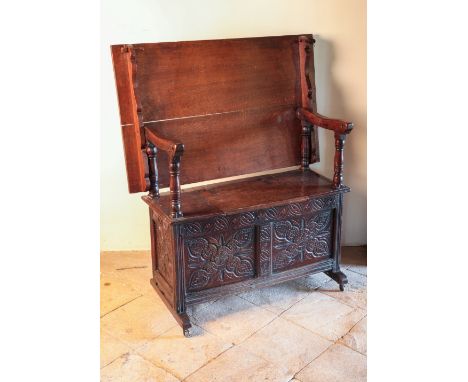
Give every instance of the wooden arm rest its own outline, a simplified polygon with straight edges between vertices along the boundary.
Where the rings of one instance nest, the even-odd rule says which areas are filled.
[[[184,150],[184,145],[181,143],[175,142],[171,140],[160,137],[149,128],[145,127],[145,134],[147,139],[155,146],[160,149],[169,153],[169,154],[181,156]]]
[[[330,130],[334,131],[335,139],[335,152],[334,165],[333,188],[340,189],[343,185],[343,171],[344,161],[343,152],[346,135],[350,133],[353,128],[353,124],[352,123],[336,119],[327,118],[304,108],[298,108],[296,112],[297,117],[303,122],[303,137],[307,135],[306,142],[309,138],[307,134],[310,128],[306,126],[308,123],[314,125]],[[308,164],[307,158],[303,160],[303,167]],[[307,147],[307,143],[303,143],[303,147]],[[308,155],[308,151],[303,149],[303,151]]]
[[[335,133],[342,134],[349,134],[353,128],[353,123],[341,120],[328,118],[323,116],[319,114],[303,108],[298,108],[296,114],[298,118],[302,120],[323,128],[334,131]]]
[[[156,157],[157,149],[160,149],[168,153],[169,157],[169,162],[170,184],[169,184],[171,199],[171,216],[175,218],[183,216],[181,209],[180,169],[180,161],[184,151],[184,145],[158,136],[150,129],[145,126],[145,136],[149,143],[146,150],[149,162],[150,182],[150,195],[155,197],[159,196],[158,175],[157,162]]]

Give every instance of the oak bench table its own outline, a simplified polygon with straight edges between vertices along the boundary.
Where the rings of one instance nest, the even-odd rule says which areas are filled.
[[[323,271],[338,283],[342,291],[348,279],[340,269],[340,241],[343,194],[350,191],[343,183],[343,148],[346,136],[354,128],[350,122],[323,117],[316,112],[312,34],[253,38],[125,45],[113,45],[112,51],[119,103],[129,191],[149,193],[141,198],[149,205],[152,264],[152,284],[187,335],[191,326],[186,306],[259,287],[267,286]],[[309,164],[319,161],[317,126],[330,130],[335,134],[334,175],[330,180],[310,170]],[[246,178],[231,180],[181,190],[180,185],[247,174]],[[249,175],[270,170],[279,170],[262,175]],[[160,192],[160,188],[169,187],[169,191]]]

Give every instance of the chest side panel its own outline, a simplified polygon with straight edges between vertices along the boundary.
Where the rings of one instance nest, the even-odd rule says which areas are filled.
[[[173,235],[173,231],[172,227],[166,219],[162,219],[160,215],[156,215],[154,227],[155,231],[156,253],[156,268],[169,286],[173,286],[174,268],[174,258]]]

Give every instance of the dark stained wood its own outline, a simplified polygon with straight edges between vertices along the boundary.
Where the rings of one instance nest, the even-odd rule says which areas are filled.
[[[301,170],[305,170],[309,169],[310,161],[310,146],[311,132],[311,128],[312,128],[310,124],[304,121],[301,122],[302,126],[302,131],[301,154],[302,158],[301,165]]]
[[[343,193],[339,193],[339,201],[336,208],[334,212],[334,233],[333,237],[334,241],[334,251],[333,256],[334,260],[335,260],[331,271],[335,274],[336,277],[331,276],[334,280],[338,282],[340,286],[340,290],[343,291],[344,289],[344,285],[347,281],[345,274],[339,275],[340,271],[341,257],[341,228],[342,222],[343,200]]]
[[[177,118],[293,104],[297,104],[296,91],[300,79],[296,69],[296,63],[298,59],[298,36],[281,36],[276,37],[178,42],[151,44],[139,44],[133,45],[144,49],[136,52],[138,67],[139,94],[142,102],[143,118],[145,122]]]
[[[181,209],[181,205],[180,172],[180,163],[183,150],[179,150],[174,153],[171,157],[170,162],[170,186],[171,208],[171,217],[176,218],[183,216]]]
[[[351,122],[325,117],[315,112],[301,108],[297,109],[297,115],[299,119],[306,121],[310,123],[326,129],[331,130],[338,134],[346,134],[350,133],[353,128],[353,124]]]
[[[311,36],[304,35],[298,38],[299,48],[299,63],[301,91],[300,98],[301,96],[301,107],[307,109],[311,108],[312,104],[312,95],[315,90],[312,86],[311,75],[311,61],[313,61],[313,56],[312,57],[313,50],[311,46],[315,41]],[[312,63],[312,69],[313,67],[313,62]]]
[[[153,213],[151,209],[149,210],[150,226],[151,250],[152,268],[153,273],[158,270],[157,258],[157,254],[158,252],[156,246],[157,235],[155,222],[153,218]]]
[[[345,139],[354,126],[350,122],[320,116],[316,110],[312,35],[288,36],[150,44],[122,45],[112,47],[119,101],[130,192],[150,190],[143,200],[149,205],[153,277],[151,283],[188,336],[191,326],[186,306],[258,287],[266,286],[323,271],[343,288],[348,279],[340,269],[343,194],[350,190],[343,183],[343,150]],[[334,177],[330,180],[310,170],[309,164],[318,160],[317,126],[332,130],[335,135]],[[182,191],[180,185],[297,165],[294,170],[200,186]],[[159,188],[168,186],[170,191],[159,194]]]
[[[184,145],[180,143],[176,143],[170,140],[161,138],[148,129],[146,129],[145,134],[148,141],[148,145],[158,147],[166,152],[169,160],[169,183],[171,198],[171,216],[175,218],[182,216],[180,200],[181,189],[180,178],[180,163],[184,150]],[[156,182],[155,186],[150,180],[150,189],[151,187],[150,197],[159,196],[159,192],[155,192],[159,189],[158,175],[152,179]],[[147,150],[148,158],[152,160],[153,166],[150,166],[150,178],[153,173],[159,173],[155,159],[155,156],[149,157],[150,151]],[[163,174],[167,174],[167,172],[163,170]],[[153,171],[152,167],[155,167]]]
[[[142,127],[160,121],[206,116],[204,132],[215,137],[223,127],[227,130],[240,125],[265,127],[258,123],[259,118],[267,123],[279,113],[288,113],[300,106],[316,110],[315,87],[312,41],[312,35],[285,36],[147,44],[113,45],[112,51],[117,88],[118,92],[128,180],[130,192],[140,192],[149,189],[149,183],[145,150],[145,137]],[[264,157],[258,165],[263,170],[285,167],[300,163],[296,150],[293,158],[287,153],[269,149],[273,163],[268,163],[268,156]],[[291,134],[283,145],[292,152],[297,146],[295,129],[301,129],[300,123],[289,118],[284,121],[284,131],[278,131],[279,137],[271,132],[271,139],[277,141],[283,139],[285,134]],[[312,164],[319,160],[318,138],[316,130],[312,129],[309,159]],[[182,184],[221,177],[219,172],[186,180],[182,169],[181,180]],[[161,173],[161,188],[169,184],[168,168],[170,163],[166,157]],[[228,168],[225,176],[247,173]],[[178,139],[185,138],[186,131],[181,122]],[[227,114],[220,119],[213,116]],[[166,126],[176,126],[175,122]],[[276,126],[282,122],[273,122]]]
[[[146,139],[158,148],[168,153],[169,156],[173,156],[177,152],[184,152],[184,146],[182,143],[165,138],[163,138],[156,134],[150,129],[145,129],[145,133]]]
[[[309,123],[334,131],[335,139],[335,149],[334,166],[333,187],[335,188],[339,188],[343,187],[343,175],[344,159],[343,152],[346,135],[352,131],[354,125],[350,122],[326,117],[307,109],[302,108],[297,109],[297,117],[302,120],[304,124]]]
[[[274,274],[331,258],[333,253],[332,233],[333,227],[333,211],[338,207],[339,195],[335,194],[279,206],[253,210],[231,215],[220,215],[207,219],[180,223],[180,233],[185,244],[184,251],[186,258],[186,288],[190,292],[217,287],[259,276]],[[264,242],[270,244],[255,256],[255,242]]]
[[[190,292],[222,286],[255,277],[255,227],[251,225],[246,227],[231,227],[228,219],[218,219],[213,221],[213,226],[222,225],[223,229],[211,229],[201,235],[191,235],[190,229],[201,229],[202,225],[181,226],[184,246],[185,262],[185,276],[186,290]]]
[[[334,165],[334,169],[333,184],[334,188],[341,188],[343,185],[343,179],[344,157],[344,146],[346,135],[342,134],[335,133],[335,150]]]
[[[299,36],[299,63],[300,79],[301,83],[300,90],[301,107],[316,112],[316,96],[315,77],[314,54],[313,45],[315,41],[311,35]],[[302,143],[303,153],[302,151],[303,161],[302,167],[309,167],[304,165],[307,159],[308,159],[309,164],[319,162],[320,158],[319,153],[319,145],[318,132],[313,125],[308,125],[308,133],[309,137],[303,137]],[[303,131],[304,129],[304,121],[303,123]]]
[[[146,152],[148,160],[150,185],[149,188],[149,197],[158,197],[159,195],[158,171],[157,164],[157,158],[156,160],[157,152],[157,148],[149,141],[146,146]]]
[[[174,243],[173,226],[165,219],[161,215],[153,214],[152,219],[155,227],[156,249],[157,254],[155,257],[157,261],[157,265],[156,269],[158,273],[170,288],[174,286],[174,282],[175,266],[173,261]]]
[[[182,220],[188,220],[214,216],[220,214],[226,214],[279,205],[289,202],[306,200],[310,197],[336,194],[331,181],[311,171],[303,172],[299,169],[291,171],[230,181],[193,188],[182,191],[182,199],[184,216]],[[170,194],[164,192],[159,199],[143,198],[152,208],[157,208],[166,216],[171,216],[170,201]],[[349,188],[343,188],[342,192],[348,192]]]
[[[335,259],[328,259],[320,262],[301,266],[303,267],[293,268],[279,273],[268,275],[268,277],[257,277],[234,283],[225,285],[220,288],[210,288],[195,292],[187,293],[185,299],[187,305],[191,305],[215,300],[223,297],[248,291],[263,287],[267,287],[309,275],[328,271],[333,265]]]
[[[311,105],[312,88],[310,78],[310,54],[312,50],[310,45],[314,42],[309,36],[300,36],[298,40],[299,44],[299,60],[301,91],[300,98],[301,96],[301,104],[302,108],[309,109]],[[309,165],[311,161],[311,136],[312,126],[307,122],[301,120],[302,130],[301,155],[302,155],[301,169],[305,170],[309,169]]]
[[[177,142],[182,142],[184,146],[184,155],[181,167],[181,183],[184,184],[269,170],[299,165],[301,161],[301,123],[295,116],[295,108],[291,105],[258,110],[253,110],[158,122],[145,125],[148,138],[157,145],[154,136]],[[158,155],[159,181],[160,188],[169,186],[169,157],[165,155]],[[229,149],[225,146],[229,141]]]
[[[331,271],[326,271],[325,273],[331,278],[336,281],[339,285],[340,291],[344,291],[344,285],[348,283],[347,277],[343,272],[339,271],[335,272]]]
[[[130,193],[147,191],[147,186],[144,159],[142,151],[144,147],[141,134],[142,121],[139,115],[138,102],[135,93],[135,85],[136,67],[135,67],[133,50],[129,47],[125,48],[122,46],[112,46],[112,55],[119,103],[122,133],[129,191]]]

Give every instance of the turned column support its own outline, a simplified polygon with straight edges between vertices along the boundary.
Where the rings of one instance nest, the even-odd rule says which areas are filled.
[[[180,177],[180,162],[182,154],[184,149],[183,145],[177,145],[173,153],[170,158],[169,170],[170,174],[170,183],[171,209],[171,217],[176,218],[183,216],[181,209],[181,200]]]
[[[302,121],[301,123],[302,127],[302,131],[301,156],[302,156],[301,167],[302,170],[307,170],[309,169],[311,149],[311,130],[312,126],[307,122],[306,121]]]
[[[344,147],[346,136],[346,134],[335,133],[335,147],[334,168],[333,186],[336,190],[343,186],[343,178],[344,156]]]
[[[309,123],[309,126],[318,126],[334,132],[335,140],[334,174],[333,179],[333,188],[338,189],[343,187],[343,151],[346,135],[352,131],[353,127],[352,123],[341,120],[329,118],[323,116],[310,110],[302,108],[297,108],[296,115],[301,121],[303,128],[302,138],[304,144],[305,134],[304,123]],[[303,145],[302,156],[302,167],[304,167],[305,162],[305,151]]]
[[[149,196],[153,198],[159,197],[158,173],[157,162],[157,148],[149,141],[146,146],[146,153],[148,158],[150,187],[149,188]]]
[[[150,173],[150,194],[159,194],[158,177],[158,173],[156,159],[157,149],[164,151],[168,155],[169,161],[169,185],[170,191],[171,217],[176,218],[183,216],[181,209],[180,169],[180,161],[184,151],[184,146],[182,143],[163,138],[159,136],[153,131],[147,127],[145,129],[145,136],[149,144],[146,149],[148,154]]]

